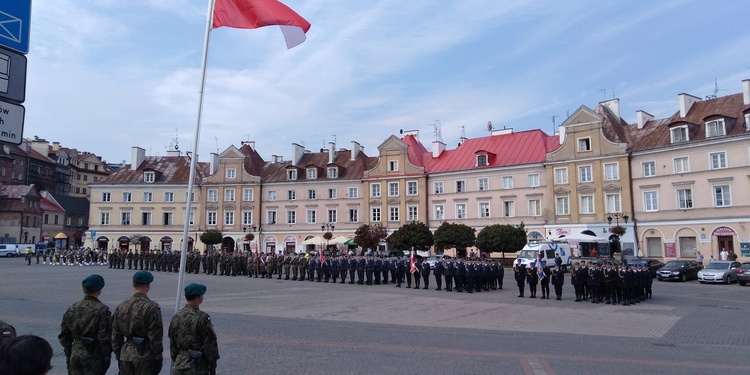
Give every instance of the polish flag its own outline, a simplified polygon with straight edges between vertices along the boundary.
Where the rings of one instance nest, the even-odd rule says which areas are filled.
[[[290,8],[277,0],[217,0],[214,7],[212,28],[227,27],[245,29],[252,29],[274,25],[280,26],[288,48],[292,48],[304,42],[306,38],[305,34],[310,28],[310,23]]]
[[[411,252],[410,263],[410,272],[413,273],[419,272],[419,271],[416,266],[415,263],[414,251]]]

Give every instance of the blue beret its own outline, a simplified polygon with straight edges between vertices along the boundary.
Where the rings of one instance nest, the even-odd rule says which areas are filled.
[[[149,272],[144,270],[139,270],[141,271],[136,272],[133,277],[133,282],[139,284],[150,284],[154,279],[153,275]]]
[[[189,298],[197,296],[204,295],[206,291],[206,286],[202,284],[195,283],[191,283],[184,288],[185,294],[185,296]]]
[[[84,279],[82,282],[82,286],[88,290],[93,292],[100,291],[104,287],[105,283],[103,277],[97,274],[92,274]]]

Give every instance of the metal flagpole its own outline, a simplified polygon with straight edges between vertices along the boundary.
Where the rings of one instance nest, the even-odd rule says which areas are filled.
[[[203,106],[209,43],[212,26],[213,12],[215,0],[208,0],[208,6],[206,27],[202,60],[200,89],[199,94],[199,100],[194,137],[190,167],[189,179],[186,198],[186,208],[184,220],[183,234],[177,290],[175,308],[175,314],[180,310],[186,263],[190,218],[192,207],[192,200],[195,176],[198,157],[198,147],[201,123],[202,111]],[[197,237],[194,242],[197,246]]]

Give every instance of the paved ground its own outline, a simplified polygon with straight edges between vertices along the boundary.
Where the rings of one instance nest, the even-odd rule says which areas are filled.
[[[209,287],[202,309],[211,314],[219,337],[221,356],[218,372],[222,374],[611,374],[665,373],[670,374],[749,373],[750,325],[750,288],[734,285],[701,285],[694,281],[686,283],[654,282],[654,300],[628,307],[572,302],[572,285],[565,285],[564,301],[518,298],[512,280],[506,278],[505,290],[470,294],[396,288],[392,285],[364,286],[202,275],[186,275],[186,282],[202,282]],[[109,269],[103,266],[78,267],[39,265],[26,266],[21,259],[0,259],[0,318],[14,325],[20,333],[34,333],[49,340],[55,351],[52,374],[64,374],[64,358],[57,337],[60,319],[68,305],[81,297],[80,281],[90,273],[101,273],[107,281],[101,300],[113,308],[132,293],[129,283],[134,271]],[[166,327],[175,309],[177,274],[156,272],[150,296],[161,304]],[[162,374],[167,374],[168,361]]]

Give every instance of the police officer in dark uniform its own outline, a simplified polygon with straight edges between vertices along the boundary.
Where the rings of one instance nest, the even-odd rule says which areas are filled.
[[[561,300],[562,293],[565,277],[560,264],[556,264],[554,269],[551,272],[551,282],[554,288],[556,296],[556,300]]]
[[[434,290],[440,291],[442,288],[442,279],[445,267],[444,264],[444,257],[437,261],[434,268],[434,272],[437,288]]]
[[[455,268],[455,264],[452,258],[449,258],[448,262],[446,262],[445,267],[445,274],[444,272],[446,287],[446,291],[450,292],[452,291],[453,283],[453,279]]]
[[[389,272],[391,268],[391,265],[389,260],[388,257],[383,256],[381,255],[382,260],[382,264],[381,268],[382,272],[382,283],[383,285],[387,285],[389,280]]]
[[[429,277],[431,273],[431,269],[430,265],[427,261],[426,259],[422,262],[421,269],[421,274],[423,281],[423,285],[424,283],[423,289],[428,289],[429,287]]]
[[[518,297],[524,297],[524,291],[525,285],[526,273],[525,265],[521,263],[520,257],[516,262],[514,266],[514,277],[517,283],[519,293]]]
[[[537,287],[539,279],[537,268],[535,265],[530,265],[526,270],[526,280],[529,286],[530,296],[529,298],[536,298]]]
[[[350,280],[349,284],[354,284],[355,282],[355,275],[357,270],[358,264],[358,263],[357,259],[353,256],[349,259],[349,274]]]

